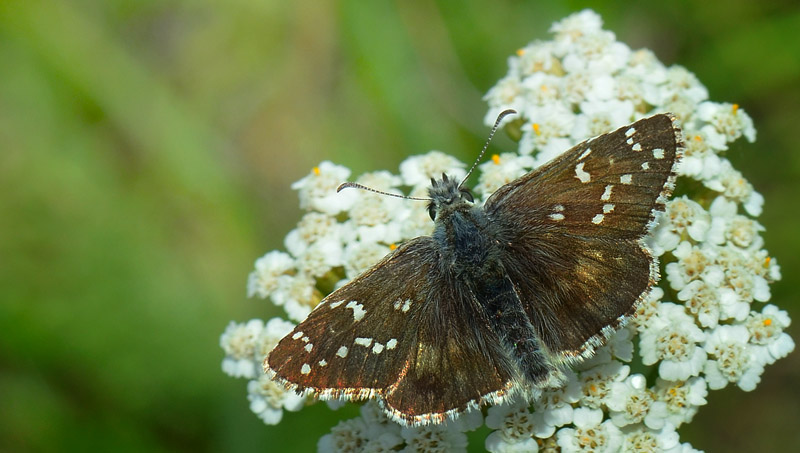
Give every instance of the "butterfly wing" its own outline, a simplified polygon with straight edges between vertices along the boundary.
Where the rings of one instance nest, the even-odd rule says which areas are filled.
[[[519,293],[525,309],[542,341],[556,358],[566,362],[588,356],[634,313],[637,303],[645,297],[658,277],[658,267],[642,239],[671,192],[675,177],[675,168],[682,146],[680,131],[670,114],[659,114],[580,144],[540,168],[501,188],[486,201],[485,210],[507,240],[504,264]]]
[[[431,237],[421,237],[410,241],[353,281],[326,297],[312,313],[277,345],[265,361],[265,369],[286,386],[297,391],[309,390],[323,398],[363,399],[377,396],[388,414],[401,423],[416,424],[438,421],[487,401],[501,398],[510,387],[509,365],[496,337],[482,325],[487,322],[470,293],[461,291],[451,276],[443,274],[436,245]]]

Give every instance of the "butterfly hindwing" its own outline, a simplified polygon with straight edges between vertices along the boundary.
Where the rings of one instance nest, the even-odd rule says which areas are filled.
[[[675,178],[675,166],[682,146],[680,132],[670,114],[659,114],[580,144],[536,170],[501,188],[487,200],[485,207],[487,214],[509,240],[504,257],[505,266],[517,288],[526,311],[546,347],[562,361],[588,356],[635,311],[636,304],[643,299],[658,277],[657,265],[642,241],[658,210],[662,210]]]
[[[297,391],[309,390],[323,398],[363,399],[376,396],[389,414],[401,423],[416,424],[442,420],[450,414],[461,412],[483,401],[501,398],[511,386],[505,356],[492,332],[483,332],[486,321],[469,292],[462,291],[439,264],[436,246],[432,237],[419,237],[405,244],[365,273],[325,298],[312,313],[276,346],[265,361],[265,368],[288,387]]]

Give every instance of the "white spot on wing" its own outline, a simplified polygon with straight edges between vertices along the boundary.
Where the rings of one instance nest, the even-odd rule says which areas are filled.
[[[557,212],[563,212],[565,208],[564,207],[564,206],[560,204],[553,206],[553,210]]]
[[[366,314],[366,310],[364,310],[362,305],[355,301],[350,301],[345,307],[353,310],[353,315],[354,321],[360,321],[364,316]]]
[[[603,201],[609,201],[612,193],[613,185],[607,185],[601,197],[602,202]]]
[[[632,183],[632,175],[628,174],[627,174],[620,176],[620,181],[623,185],[624,184],[628,185]]]
[[[344,303],[344,301],[343,300],[339,300],[341,301],[334,302],[330,304],[330,308],[336,308]]]
[[[292,339],[296,340],[303,336],[305,334],[301,331],[299,331],[294,334],[293,333]]]
[[[393,338],[389,340],[386,345],[386,348],[390,350],[395,348],[397,344],[397,340]]]
[[[634,140],[632,138],[628,138],[626,141],[626,142],[628,145],[632,145],[634,144]]]
[[[606,214],[611,212],[614,210],[615,206],[614,204],[604,204],[603,209],[603,213]]]
[[[341,346],[337,351],[336,355],[342,358],[345,358],[348,354],[348,348],[345,346]]]
[[[303,364],[301,368],[301,373],[304,374],[309,374],[311,370],[311,368],[309,364]]]
[[[576,176],[582,183],[586,183],[590,181],[591,177],[589,173],[583,170],[584,164],[584,162],[580,162],[580,163],[576,165],[575,170]]]
[[[411,300],[406,298],[405,302],[399,299],[395,301],[393,305],[395,309],[400,310],[404,312],[408,312],[409,308],[410,310]]]
[[[641,165],[642,170],[648,170],[649,168],[649,162],[643,162]]]
[[[631,127],[625,133],[626,137],[630,137],[631,136],[636,132],[635,128]]]
[[[642,150],[642,147],[640,143],[636,143],[632,146],[632,150],[638,152]]]
[[[311,351],[313,347],[313,344],[309,343],[303,348],[308,352],[312,352]]]
[[[665,154],[664,155],[664,150],[660,148],[654,148],[653,150],[653,154],[654,158],[659,159],[663,159]]]
[[[354,340],[354,344],[360,345],[365,347],[369,347],[372,343],[373,339],[372,338],[362,337],[358,337]]]
[[[319,361],[318,364],[321,367],[323,367],[327,365],[327,361],[323,359]]]
[[[556,221],[560,221],[564,219],[565,217],[563,214],[559,213],[554,213],[549,215],[550,219]]]
[[[308,343],[309,339],[309,337],[308,336],[304,336],[300,339],[305,343]]]
[[[596,224],[600,224],[603,220],[604,219],[604,215],[602,214],[598,214],[594,216],[592,220],[592,223]]]
[[[379,342],[375,342],[373,346],[372,352],[376,354],[380,354],[384,349],[384,345],[380,344]]]
[[[579,157],[578,160],[582,160],[588,156],[592,151],[591,148],[587,148]]]

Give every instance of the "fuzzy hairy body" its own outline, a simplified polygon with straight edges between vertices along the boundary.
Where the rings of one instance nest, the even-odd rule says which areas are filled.
[[[481,207],[471,205],[467,200],[460,199],[452,204],[439,203],[433,237],[441,250],[440,273],[450,273],[459,286],[465,289],[465,297],[474,299],[482,309],[486,326],[492,331],[504,346],[501,354],[505,355],[506,362],[512,364],[518,383],[528,386],[539,386],[560,374],[556,367],[552,366],[540,345],[533,326],[528,318],[513,283],[508,276],[502,258],[506,253],[513,236],[504,230],[502,223],[491,221]]]

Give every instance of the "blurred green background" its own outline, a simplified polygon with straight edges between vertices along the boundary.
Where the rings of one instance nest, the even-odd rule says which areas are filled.
[[[278,315],[268,303],[245,299],[245,280],[255,258],[276,247],[302,215],[289,185],[326,158],[359,172],[380,169],[394,170],[405,156],[437,148],[471,162],[486,136],[482,96],[507,69],[506,58],[532,39],[547,39],[551,22],[591,5],[620,40],[633,48],[650,47],[665,64],[683,64],[708,87],[712,100],[739,103],[753,118],[759,134],[756,144],[737,143],[727,155],[767,199],[762,217],[767,247],[783,267],[783,281],[773,286],[773,300],[797,321],[789,331],[797,341],[800,307],[798,303],[800,158],[797,148],[800,119],[800,11],[796,1],[656,2],[415,2],[231,0],[227,2],[143,0],[24,1],[2,0],[0,4],[0,389],[0,451],[88,450],[309,451],[339,418],[356,414],[353,404],[335,414],[321,404],[287,416],[279,426],[264,426],[247,408],[245,382],[221,374],[218,338],[229,321]],[[800,359],[797,353],[768,368],[757,391],[748,394],[734,388],[713,393],[692,424],[680,430],[682,439],[709,451],[800,451]],[[473,437],[473,449],[480,452],[486,432]],[[495,148],[511,147],[501,138]]]

